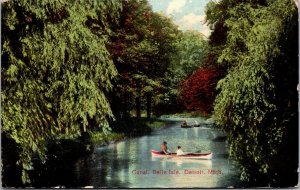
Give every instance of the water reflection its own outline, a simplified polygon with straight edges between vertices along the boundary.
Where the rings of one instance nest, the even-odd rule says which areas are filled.
[[[97,148],[92,156],[78,161],[74,169],[76,174],[77,185],[81,186],[135,188],[173,188],[185,188],[201,187],[205,188],[235,186],[239,183],[236,175],[236,171],[226,157],[223,156],[227,154],[225,142],[216,142],[212,141],[213,137],[220,135],[220,131],[210,128],[204,128],[200,127],[196,128],[182,129],[179,124],[156,132],[151,135],[133,139],[117,143],[104,148]],[[212,160],[203,160],[176,158],[158,158],[154,157],[150,154],[151,149],[159,149],[160,145],[162,141],[167,141],[170,149],[174,151],[179,144],[185,152],[194,152],[198,151],[205,152],[211,151],[215,154]]]
[[[194,159],[178,158],[169,158],[171,157],[165,158],[159,158],[152,156],[152,161],[158,161],[162,163],[166,162],[175,163],[176,163],[177,166],[181,166],[185,167],[191,164],[197,164],[195,165],[200,166],[210,169],[212,165],[212,160],[200,160]]]

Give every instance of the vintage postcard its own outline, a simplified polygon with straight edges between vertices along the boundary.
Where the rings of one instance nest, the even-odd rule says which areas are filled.
[[[298,112],[299,74],[299,45],[298,0],[81,0],[1,0],[1,188],[95,188],[210,188],[298,188],[299,168],[299,116]]]

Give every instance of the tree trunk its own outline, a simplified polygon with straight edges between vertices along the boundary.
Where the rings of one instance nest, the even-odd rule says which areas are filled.
[[[86,131],[86,126],[85,125],[81,125],[79,126],[80,132],[81,135],[85,133]],[[78,121],[79,123],[79,120]]]
[[[140,96],[136,97],[136,118],[139,118],[137,119],[141,118],[141,106],[140,97],[138,97]]]
[[[151,94],[147,94],[146,96],[147,106],[147,117],[148,119],[151,118]]]

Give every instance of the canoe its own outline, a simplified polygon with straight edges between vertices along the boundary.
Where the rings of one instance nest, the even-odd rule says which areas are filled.
[[[165,157],[180,158],[184,158],[201,159],[212,159],[212,154],[211,152],[207,153],[188,153],[184,155],[177,156],[177,154],[176,153],[166,154],[160,151],[155,150],[151,150],[151,151],[152,156],[161,157]]]
[[[194,126],[190,125],[181,125],[181,128],[192,128]]]

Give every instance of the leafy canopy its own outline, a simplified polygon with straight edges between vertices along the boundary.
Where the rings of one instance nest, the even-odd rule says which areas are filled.
[[[215,17],[220,9],[227,14],[220,23],[226,26],[226,39],[219,48],[219,53],[217,59],[219,64],[227,65],[229,69],[227,76],[218,83],[218,88],[220,92],[215,102],[214,110],[214,116],[218,124],[228,133],[230,142],[230,153],[241,165],[242,173],[241,177],[245,180],[253,179],[256,180],[265,180],[264,183],[272,181],[278,173],[284,173],[283,170],[293,172],[296,170],[294,166],[283,168],[278,167],[278,163],[283,159],[281,155],[286,147],[290,146],[288,138],[295,138],[290,132],[296,127],[293,118],[297,111],[293,105],[297,105],[297,95],[296,88],[298,76],[297,71],[297,44],[291,42],[297,38],[297,10],[293,2],[287,0],[263,1],[258,1],[232,2],[225,0],[218,4],[211,5],[209,21],[211,25],[216,24]],[[293,151],[285,154],[286,159],[291,159]],[[221,9],[220,5],[223,5],[227,4],[226,9]],[[264,178],[255,177],[258,174]],[[294,91],[288,90],[294,87]],[[290,76],[285,74],[290,72]]]
[[[31,169],[31,159],[36,152],[42,159],[45,155],[45,142],[56,135],[62,133],[73,135],[78,134],[88,126],[91,120],[95,121],[96,126],[100,126],[104,129],[108,129],[107,118],[113,116],[107,99],[106,94],[112,87],[111,81],[117,74],[116,70],[106,46],[110,32],[108,22],[113,22],[117,19],[121,5],[119,1],[33,1],[21,0],[2,3],[2,27],[3,31],[2,42],[2,131],[15,141],[21,147],[20,159],[18,163],[23,169],[23,181],[29,181],[25,171]]]

